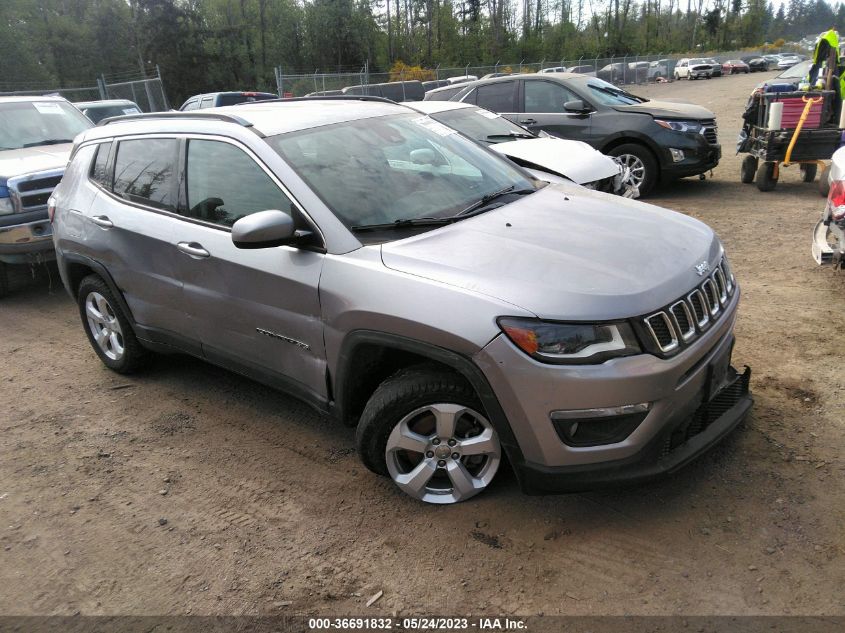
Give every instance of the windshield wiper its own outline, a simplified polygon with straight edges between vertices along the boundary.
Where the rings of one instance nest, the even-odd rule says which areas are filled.
[[[365,231],[392,230],[401,228],[423,226],[437,226],[451,223],[455,221],[454,217],[437,218],[429,217],[420,217],[422,218],[399,219],[389,223],[385,223],[366,225],[356,225],[351,227],[351,230],[356,232]]]
[[[462,218],[476,214],[473,212],[481,212],[488,205],[498,198],[508,195],[524,195],[533,193],[537,190],[532,188],[516,189],[515,184],[497,191],[493,192],[482,197],[481,199],[467,207],[452,218]]]
[[[23,145],[24,148],[45,145],[51,145],[68,143],[72,143],[74,139],[46,139],[38,142],[28,143]]]
[[[491,139],[510,138],[520,138],[529,139],[538,138],[534,135],[526,133],[511,132],[507,134],[491,134],[486,137],[489,141]]]

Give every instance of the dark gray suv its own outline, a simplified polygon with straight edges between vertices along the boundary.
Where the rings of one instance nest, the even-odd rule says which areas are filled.
[[[471,103],[501,114],[534,132],[544,131],[554,136],[586,142],[605,154],[621,158],[636,177],[641,195],[646,195],[659,181],[704,174],[717,166],[721,156],[721,149],[718,143],[715,115],[703,107],[685,103],[650,100],[636,96],[599,78],[567,73],[512,76],[469,83],[449,100]]]
[[[737,373],[730,364],[740,293],[720,242],[709,227],[684,215],[572,185],[550,185],[425,115],[381,99],[325,99],[259,103],[210,111],[129,117],[90,129],[78,139],[65,177],[53,196],[54,238],[63,283],[77,303],[84,330],[101,361],[118,373],[139,369],[151,351],[189,353],[291,393],[357,429],[357,449],[367,468],[390,477],[402,491],[429,503],[453,503],[471,497],[489,486],[506,455],[527,492],[562,491],[647,478],[679,468],[725,436],[750,409],[749,372]]]

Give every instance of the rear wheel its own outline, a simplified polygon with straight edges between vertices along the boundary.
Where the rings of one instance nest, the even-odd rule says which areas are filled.
[[[800,166],[802,181],[806,183],[810,183],[814,181],[817,173],[817,165],[814,163],[807,163]]]
[[[656,184],[658,176],[658,164],[651,151],[641,145],[633,143],[626,143],[611,149],[608,154],[615,157],[629,169],[632,180],[636,183],[641,196],[645,196]]]
[[[741,166],[741,182],[745,184],[749,184],[753,182],[758,166],[758,160],[755,156],[748,155],[743,160]]]
[[[108,285],[98,275],[90,275],[82,280],[78,293],[78,306],[84,329],[94,350],[105,365],[114,371],[124,374],[131,373],[139,368],[147,358],[148,353],[139,343],[126,316]]]
[[[829,163],[822,172],[821,176],[818,183],[820,195],[826,198],[829,192],[829,182],[831,167]]]
[[[778,182],[778,179],[775,175],[776,162],[765,162],[758,170],[756,174],[756,184],[759,190],[764,192],[773,190]]]
[[[680,79],[680,77],[678,73],[676,72],[675,71],[674,76],[675,81],[681,80]]]
[[[437,368],[420,365],[400,371],[378,387],[366,405],[356,432],[356,444],[361,461],[373,472],[389,476],[403,492],[422,501],[439,504],[449,504],[463,501],[485,490],[496,474],[501,462],[501,448],[497,434],[472,388],[462,377]]]

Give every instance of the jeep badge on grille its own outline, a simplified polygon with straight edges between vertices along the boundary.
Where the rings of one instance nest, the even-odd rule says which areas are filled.
[[[708,261],[703,261],[694,267],[698,275],[702,276],[710,271],[710,267]]]

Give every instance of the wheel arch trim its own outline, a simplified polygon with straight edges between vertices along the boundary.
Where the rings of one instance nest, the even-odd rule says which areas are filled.
[[[352,369],[351,362],[357,349],[362,345],[371,345],[411,353],[437,362],[447,366],[466,379],[479,397],[491,422],[496,430],[501,445],[514,465],[521,464],[524,459],[509,422],[489,382],[483,372],[470,358],[447,349],[422,341],[399,335],[371,330],[355,330],[345,336],[339,353],[334,382],[334,413],[341,421],[345,417],[351,395],[349,377]],[[519,476],[520,468],[513,468]]]
[[[133,314],[121,291],[104,265],[89,257],[73,253],[65,253],[59,260],[60,271],[66,290],[74,301],[78,300],[77,294],[78,288],[72,288],[69,272],[70,265],[79,265],[88,268],[95,274],[101,277],[115,297],[134,332],[136,324]]]

